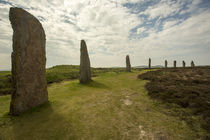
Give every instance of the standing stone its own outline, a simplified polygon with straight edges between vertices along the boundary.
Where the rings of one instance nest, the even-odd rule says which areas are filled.
[[[167,68],[168,63],[166,59],[165,62],[165,68]]]
[[[126,57],[126,70],[127,72],[131,72],[131,66],[129,56],[128,54]]]
[[[176,59],[174,62],[174,68],[176,68]]]
[[[91,72],[90,61],[87,49],[86,44],[84,40],[81,40],[81,47],[80,52],[81,50],[80,61],[80,78],[79,76],[80,83],[85,83],[91,81]]]
[[[195,67],[195,65],[193,61],[191,61],[191,67]]]
[[[184,69],[186,64],[185,62],[186,61],[182,61],[183,67]]]
[[[151,58],[149,58],[149,69],[151,69]]]
[[[45,71],[46,62],[45,49],[45,33],[43,28],[41,24],[34,16],[22,9],[14,7],[10,8],[9,17],[13,30],[13,51],[11,56],[12,58],[12,77],[14,92],[12,93],[12,97],[10,105],[10,115],[18,115],[22,113],[31,108],[35,107],[44,103],[48,101],[48,96],[46,80]]]

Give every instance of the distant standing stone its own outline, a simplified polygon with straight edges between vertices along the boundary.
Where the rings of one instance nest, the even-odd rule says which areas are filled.
[[[168,63],[166,59],[165,62],[165,68],[167,68]]]
[[[12,63],[12,77],[14,92],[12,93],[12,97],[10,105],[10,115],[18,115],[22,113],[31,108],[35,107],[44,103],[48,101],[48,96],[46,80],[45,71],[46,62],[45,49],[45,33],[43,28],[40,22],[32,15],[26,11],[20,8],[14,7],[10,8],[9,17],[13,30],[13,42]]]
[[[129,55],[127,55],[126,58],[126,70],[127,72],[131,72],[131,67]]]
[[[195,65],[193,61],[191,61],[191,67],[195,67]]]
[[[90,61],[88,53],[86,44],[84,40],[81,40],[81,45],[80,52],[81,50],[80,61],[80,78],[79,76],[80,83],[85,83],[91,81],[91,72]]]
[[[184,62],[186,61],[182,61],[183,65],[183,68],[185,68],[186,63]]]
[[[151,58],[149,58],[149,69],[151,69]]]
[[[174,62],[174,68],[176,68],[176,59]]]

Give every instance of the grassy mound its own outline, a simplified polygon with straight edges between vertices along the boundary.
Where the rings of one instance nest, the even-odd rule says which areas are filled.
[[[187,109],[177,115],[181,116],[180,117],[188,122],[188,124],[193,125],[193,116],[196,115],[200,116],[201,119],[200,122],[203,128],[205,128],[209,133],[210,131],[210,76],[210,67],[198,67],[200,68],[196,68],[192,69],[190,68],[168,69],[164,69],[156,71],[152,71],[138,76],[140,79],[149,80],[151,81],[147,83],[146,88],[148,90],[148,94],[153,98],[161,100],[163,102],[176,104]]]
[[[79,77],[79,66],[75,65],[58,65],[60,66],[55,66],[51,68],[46,69],[46,79],[48,84],[56,82],[59,82],[65,80],[71,79],[75,79]]]
[[[79,66],[77,65],[59,65],[57,66],[56,66],[46,69],[46,76],[47,84],[50,84],[55,82],[59,82],[65,80],[78,79],[79,77]],[[12,87],[11,72],[9,71],[0,71],[0,95],[4,95],[9,94],[12,92]],[[92,74],[93,78],[94,77],[106,72],[116,72],[116,73],[125,71],[124,68],[91,68]]]

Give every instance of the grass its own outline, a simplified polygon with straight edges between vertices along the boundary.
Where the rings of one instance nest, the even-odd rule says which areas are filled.
[[[121,140],[126,139],[134,140],[135,139],[140,139],[144,140],[151,139],[166,140],[164,139],[181,140],[198,139],[198,133],[191,129],[186,123],[175,116],[170,116],[166,113],[171,111],[159,102],[150,99],[144,87],[148,81],[137,79],[137,75],[146,71],[134,71],[130,73],[122,72],[119,73],[113,72],[102,73],[91,82],[87,84],[79,84],[78,80],[65,81],[58,83],[53,83],[48,86],[49,98],[49,102],[39,107],[33,109],[17,117],[12,117],[7,115],[9,108],[10,95],[0,97],[0,139],[20,140],[25,139],[35,140],[38,139],[83,139],[98,140],[117,139]]]
[[[77,79],[79,78],[79,66],[77,65],[59,65],[51,68],[46,69],[46,76],[47,84],[55,83],[56,82],[60,82],[64,80],[68,80]],[[11,94],[12,90],[11,73],[10,71],[0,71],[0,95],[2,95]],[[121,72],[126,70],[123,68],[91,68],[93,78],[94,77],[100,75],[101,73],[112,72],[117,72],[115,73]]]
[[[11,89],[12,91],[11,86],[12,88],[11,81],[11,72],[9,71],[0,71],[0,95],[5,95],[11,93]]]
[[[171,114],[178,116],[185,121],[196,131],[200,124],[206,131],[206,139],[210,138],[210,94],[210,67],[198,67],[196,68],[192,68],[168,69],[164,69],[156,71],[148,72],[139,76],[140,79],[149,80],[152,82],[147,83],[146,88],[148,91],[148,95],[152,97],[153,99],[157,99],[168,105],[172,110]]]
[[[46,71],[46,79],[48,84],[56,82],[59,82],[65,80],[71,79],[75,79],[79,77],[79,66],[73,65],[58,65],[60,66],[55,66],[51,68],[48,68]]]

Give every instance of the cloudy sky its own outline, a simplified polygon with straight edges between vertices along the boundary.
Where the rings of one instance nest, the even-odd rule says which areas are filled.
[[[96,67],[100,67],[125,66],[125,56],[129,53],[132,66],[147,65],[149,56],[152,60],[152,65],[163,65],[166,58],[171,66],[173,60],[177,60],[180,66],[182,60],[186,60],[187,66],[193,59],[196,65],[210,65],[210,0],[32,0],[0,0],[0,70],[10,69],[11,67],[12,37],[13,32],[8,18],[9,8],[13,6],[25,9],[39,19],[43,26],[46,34],[47,67],[63,64],[73,64],[78,65],[80,56],[80,39],[86,40],[87,45],[91,61],[91,66]]]

